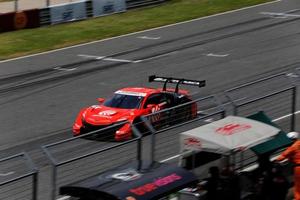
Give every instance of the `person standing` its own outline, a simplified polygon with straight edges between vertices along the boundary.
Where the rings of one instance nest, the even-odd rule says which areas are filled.
[[[206,184],[203,185],[203,187],[207,192],[207,199],[210,200],[217,200],[222,199],[222,191],[223,193],[222,182],[220,176],[219,168],[217,166],[213,166],[209,168],[209,171],[210,177],[206,179],[205,178]]]
[[[268,195],[270,200],[285,200],[288,192],[289,186],[289,182],[287,179],[284,175],[282,170],[282,166],[279,165],[275,163],[271,170],[270,181],[269,180],[270,188],[269,193]]]
[[[289,147],[283,152],[282,152],[276,160],[278,163],[287,159],[288,160],[294,164],[294,199],[296,200],[300,200],[300,144],[299,133],[295,132],[292,132],[287,135],[291,138],[293,138],[297,140]]]

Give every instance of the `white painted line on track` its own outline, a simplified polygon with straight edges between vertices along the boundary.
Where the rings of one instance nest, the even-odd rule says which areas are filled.
[[[63,196],[63,197],[56,199],[59,200],[68,200],[72,197],[68,196]]]
[[[119,59],[103,56],[101,56],[89,55],[80,54],[77,56],[87,58],[92,58],[96,60],[100,60],[111,61],[118,62],[133,63],[137,63],[141,61],[139,60],[135,61],[133,60]]]
[[[291,112],[290,114],[285,115],[276,119],[272,120],[273,122],[280,121],[281,120],[292,116]],[[300,109],[299,111],[297,111],[293,114],[297,114],[296,115],[300,113]]]
[[[105,58],[102,60],[109,61],[119,62],[130,63],[136,63],[137,61],[128,60],[124,59],[119,59],[109,58]]]
[[[219,57],[220,58],[229,56],[231,54],[219,54],[210,53],[206,54],[202,54],[209,57]]]
[[[289,73],[285,75],[292,78],[298,78],[300,76],[298,74],[294,73]]]
[[[167,53],[155,56],[151,57],[141,60],[135,61],[138,62],[142,62],[152,60],[159,58],[164,57],[175,54],[179,53],[177,52],[179,51],[175,51],[173,52]]]
[[[0,173],[0,176],[5,177],[3,176],[8,176],[13,174],[16,173],[12,171],[10,172],[4,173]]]
[[[162,160],[158,162],[162,162],[163,163],[176,158],[179,158],[181,155],[178,154],[178,155],[173,156],[163,160]]]
[[[157,30],[182,24],[185,24],[190,22],[199,21],[201,20],[210,18],[224,15],[241,11],[258,7],[267,5],[281,2],[283,0],[275,0],[275,1],[263,3],[261,4],[250,6],[238,9],[212,15],[194,19],[182,22],[172,24],[154,28],[136,32],[123,35],[94,41],[86,43],[75,45],[58,49],[48,51],[34,54],[29,55],[0,61],[0,63],[3,63],[18,60],[20,59],[33,57],[35,56],[47,54],[56,52],[73,48],[80,47],[88,45],[102,42],[124,37],[138,34],[139,33],[144,33],[150,31]]]
[[[140,39],[153,40],[158,40],[162,38],[160,37],[155,37],[143,36],[139,36],[141,37],[136,37]]]
[[[259,14],[268,15],[278,18],[276,17],[280,18],[295,17],[300,17],[300,15],[292,14],[283,13],[269,12],[262,12]]]
[[[87,58],[91,58],[95,59],[100,60],[106,57],[103,57],[92,55],[91,55],[80,54],[76,56]]]
[[[60,67],[56,67],[52,69],[63,71],[73,71],[77,69],[78,68],[64,68]]]

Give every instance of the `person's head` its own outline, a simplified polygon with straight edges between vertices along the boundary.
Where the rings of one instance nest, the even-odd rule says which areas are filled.
[[[300,136],[298,132],[289,132],[288,134],[287,132],[287,137],[293,140],[295,140],[299,139],[299,135]]]

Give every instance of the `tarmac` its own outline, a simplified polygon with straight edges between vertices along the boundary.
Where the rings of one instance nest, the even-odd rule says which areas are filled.
[[[26,10],[39,8],[43,8],[47,7],[47,0],[14,0],[12,1],[0,2],[0,13],[6,13],[10,12]],[[49,0],[49,6],[54,5],[72,2],[76,1],[74,0]]]

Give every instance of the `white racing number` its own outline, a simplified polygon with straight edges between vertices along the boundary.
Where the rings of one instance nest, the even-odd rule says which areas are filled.
[[[159,121],[161,117],[161,114],[160,113],[156,114],[153,114],[159,111],[160,109],[161,111],[161,109],[160,105],[155,105],[151,110],[152,115],[150,117],[151,122],[154,123]]]

